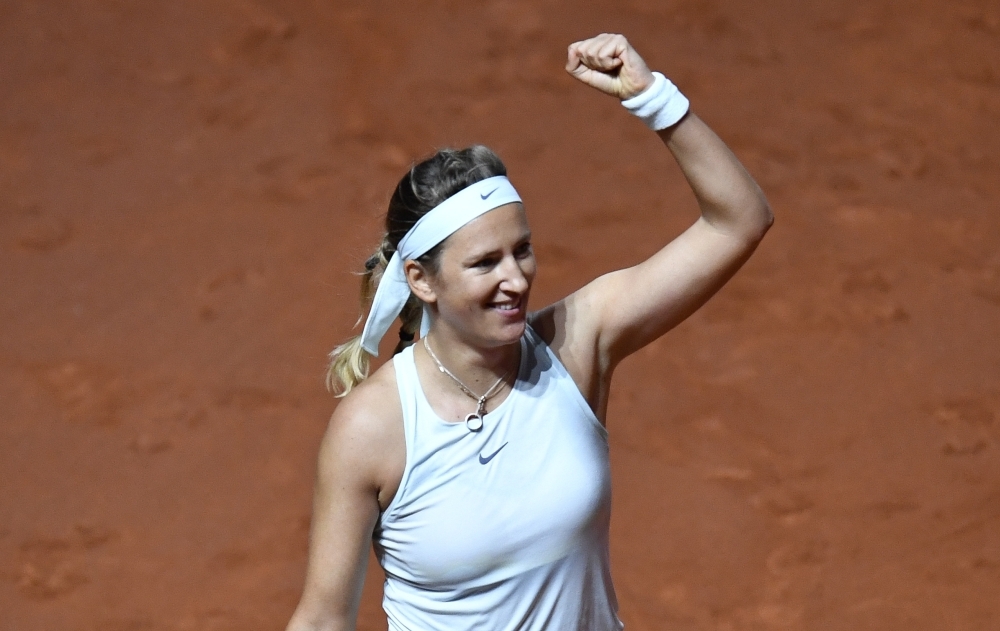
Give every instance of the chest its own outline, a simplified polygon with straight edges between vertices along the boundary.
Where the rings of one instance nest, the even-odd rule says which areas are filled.
[[[434,431],[422,443],[427,449],[414,449],[396,506],[384,517],[378,544],[388,558],[387,571],[396,563],[414,579],[428,586],[494,580],[560,559],[606,534],[610,510],[610,476],[606,436],[596,423],[564,401],[551,397],[522,397],[503,407],[501,415],[488,415],[482,432],[472,433],[459,428],[451,437]]]

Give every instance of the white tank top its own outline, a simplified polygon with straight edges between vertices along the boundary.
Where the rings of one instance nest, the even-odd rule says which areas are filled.
[[[397,494],[380,517],[374,536],[376,554],[386,574],[383,605],[392,631],[482,630],[487,631],[616,631],[622,629],[610,575],[608,542],[611,490],[607,435],[563,365],[530,327],[523,336],[519,372],[513,390],[497,408],[485,416],[482,431],[470,432],[463,422],[446,422],[438,417],[428,403],[418,379],[411,346],[395,357],[394,364],[402,405],[407,461]]]

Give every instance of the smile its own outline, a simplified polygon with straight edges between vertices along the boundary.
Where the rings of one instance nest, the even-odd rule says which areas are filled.
[[[500,311],[507,312],[511,312],[519,310],[523,301],[523,297],[521,297],[514,301],[496,302],[489,304],[490,308]]]

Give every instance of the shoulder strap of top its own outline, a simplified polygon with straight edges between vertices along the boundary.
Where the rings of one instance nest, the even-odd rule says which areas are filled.
[[[607,432],[579,389],[572,376],[552,349],[529,324],[526,328],[525,334],[530,352],[534,354],[535,361],[551,369],[558,383],[557,387],[577,406],[580,411],[599,431],[606,438]]]
[[[536,331],[529,325],[527,325],[524,334],[528,351],[535,357],[535,363],[541,362],[543,365],[552,367],[560,377],[569,377],[568,372],[559,360],[555,353]]]
[[[392,361],[402,410],[402,416],[405,444],[406,461],[400,484],[393,499],[380,516],[379,521],[380,526],[391,517],[406,491],[414,456],[414,447],[417,439],[416,426],[420,401],[420,394],[417,390],[420,386],[411,345],[393,357]]]
[[[413,428],[416,421],[420,397],[420,382],[417,374],[413,350],[413,345],[411,345],[393,357],[393,365],[403,413],[404,430],[408,445],[413,435]]]

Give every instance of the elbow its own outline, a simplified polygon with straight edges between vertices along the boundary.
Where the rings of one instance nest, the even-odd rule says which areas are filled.
[[[773,224],[774,218],[770,205],[763,193],[757,190],[723,204],[711,205],[702,205],[702,218],[717,229],[753,248],[761,241]]]
[[[761,196],[755,202],[747,215],[752,221],[747,222],[746,228],[746,236],[749,242],[755,246],[761,241],[772,226],[774,222],[774,216],[770,206],[765,197]]]
[[[770,230],[774,223],[774,216],[770,205],[765,198],[762,202],[760,238],[762,239],[765,234]]]

